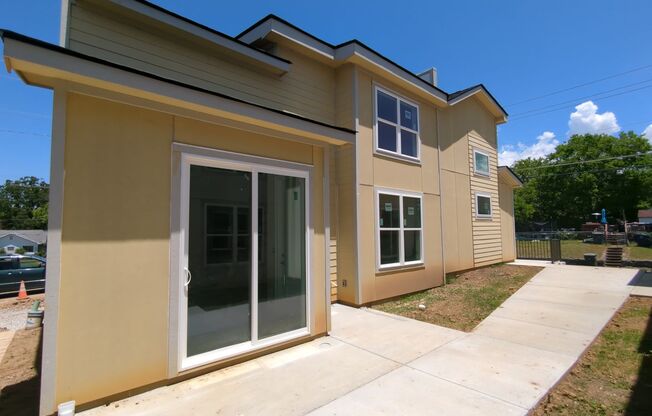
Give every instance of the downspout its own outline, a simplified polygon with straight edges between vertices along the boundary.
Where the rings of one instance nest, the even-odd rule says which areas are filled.
[[[444,194],[443,196],[442,177],[441,159],[441,155],[440,140],[441,142],[440,130],[439,109],[435,108],[436,118],[437,149],[438,174],[438,178],[440,195],[440,222],[441,254],[442,262],[443,284],[444,287],[447,284],[445,263],[444,234],[444,223],[443,206],[443,202]]]

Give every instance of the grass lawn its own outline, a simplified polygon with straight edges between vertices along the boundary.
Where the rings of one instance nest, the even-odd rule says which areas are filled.
[[[562,259],[584,259],[584,253],[594,253],[598,255],[598,259],[602,258],[607,246],[603,244],[584,243],[580,240],[562,240],[561,245]]]
[[[585,253],[594,253],[598,255],[598,259],[602,259],[607,246],[603,244],[598,244],[584,243],[579,240],[562,240],[561,243],[562,259],[583,259]],[[652,260],[652,248],[636,246],[634,242],[631,246],[626,246],[624,249],[623,255],[625,259],[638,260]]]
[[[542,268],[501,264],[461,273],[453,273],[446,276],[447,285],[408,295],[372,306],[375,309],[463,331],[470,331],[481,321],[538,272]],[[425,310],[418,309],[420,304],[425,305]]]
[[[632,296],[604,330],[570,373],[550,393],[534,411],[533,415],[652,415],[652,298],[637,298]]]

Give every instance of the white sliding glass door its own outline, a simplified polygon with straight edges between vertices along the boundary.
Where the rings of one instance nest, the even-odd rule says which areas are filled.
[[[308,192],[309,172],[307,168],[285,167],[183,154],[181,170],[181,222],[179,285],[180,294],[179,319],[180,369],[186,369],[239,354],[309,333],[308,222]]]

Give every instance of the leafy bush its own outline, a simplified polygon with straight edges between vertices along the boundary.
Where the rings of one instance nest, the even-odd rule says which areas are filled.
[[[4,248],[0,248],[0,255],[2,255],[6,254],[6,252]]]
[[[21,255],[25,254],[26,252],[26,250],[25,249],[21,247],[22,248],[16,248],[15,253]]]

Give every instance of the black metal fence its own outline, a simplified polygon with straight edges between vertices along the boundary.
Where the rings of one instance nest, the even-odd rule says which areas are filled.
[[[522,259],[547,260],[553,261],[561,261],[562,257],[561,252],[561,240],[552,238],[551,239],[535,240],[536,239],[528,240],[516,240],[517,258]]]

